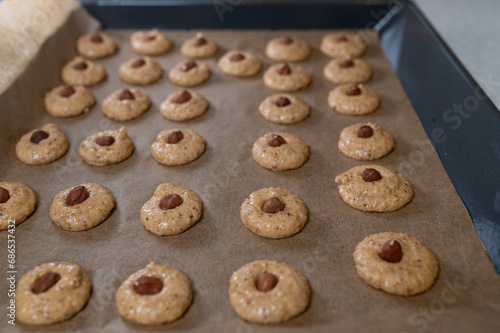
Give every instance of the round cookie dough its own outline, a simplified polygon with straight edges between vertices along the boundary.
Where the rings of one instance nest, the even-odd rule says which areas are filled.
[[[261,62],[258,57],[253,54],[249,52],[238,50],[233,50],[228,52],[221,57],[218,62],[218,68],[226,75],[234,77],[248,77],[256,75],[260,71],[261,67]]]
[[[64,82],[69,85],[77,86],[81,85],[85,86],[89,86],[94,85],[101,82],[105,79],[107,75],[105,70],[103,66],[77,56],[67,64],[63,67],[61,76]]]
[[[127,278],[118,289],[115,299],[119,314],[126,319],[144,325],[156,325],[174,321],[183,315],[191,303],[193,295],[189,278],[176,268],[151,262],[144,268],[134,273]],[[156,282],[155,288],[147,287],[141,288],[141,284],[145,285],[151,280]]]
[[[233,273],[230,281],[229,296],[231,304],[235,311],[243,318],[248,321],[265,324],[278,323],[288,320],[296,316],[305,311],[309,304],[310,300],[310,289],[306,278],[298,271],[294,268],[286,264],[280,262],[268,260],[257,260],[242,267]],[[274,288],[268,291],[260,291],[257,287],[259,277],[264,273],[273,274],[278,281]]]
[[[328,100],[328,104],[333,110],[342,114],[351,115],[365,115],[373,112],[380,106],[380,98],[373,90],[361,84],[358,85],[346,84],[337,87],[329,93]],[[357,92],[361,92],[356,95],[349,95]]]
[[[208,108],[208,101],[200,94],[191,90],[184,90],[169,95],[160,106],[160,111],[163,116],[169,120],[174,121],[186,121],[200,116],[206,112]]]
[[[55,88],[46,94],[45,99],[45,107],[49,114],[56,117],[69,117],[76,116],[89,111],[96,101],[93,93],[88,89],[83,86],[66,86],[62,85]]]
[[[198,195],[194,192],[186,188],[180,187],[170,183],[163,183],[157,187],[152,198],[144,204],[141,210],[141,220],[144,227],[149,231],[160,236],[171,235],[175,235],[183,232],[192,226],[200,219],[202,212],[202,204]],[[164,197],[175,195],[179,197],[170,199]],[[180,196],[180,201],[171,203],[167,200],[179,200]]]
[[[311,76],[303,67],[292,64],[281,63],[281,64],[272,65],[264,74],[263,79],[266,86],[271,89],[278,91],[282,91],[286,92],[291,91],[297,91],[305,88],[311,83]]]
[[[388,168],[377,165],[359,165],[339,175],[335,178],[335,182],[338,186],[339,193],[344,201],[353,208],[363,211],[382,212],[388,212],[397,210],[403,207],[412,200],[414,193],[412,185],[404,176]],[[363,174],[365,169],[376,169],[380,174],[382,179],[373,181],[364,181]]]
[[[243,203],[240,210],[240,216],[245,226],[251,231],[260,236],[275,239],[289,237],[299,232],[304,226],[307,221],[308,211],[303,201],[296,195],[286,189],[276,188],[264,188],[250,194],[250,195]],[[277,198],[280,204],[284,204],[283,209],[274,213],[271,211],[266,212],[265,203],[272,198]]]
[[[388,232],[384,232],[368,236],[358,244],[353,254],[354,259],[359,276],[368,284],[378,289],[381,289],[389,293],[404,296],[408,296],[421,293],[429,289],[434,283],[439,271],[438,262],[433,253],[423,243],[407,234]],[[394,240],[400,243],[403,254],[399,262],[390,262],[381,258],[381,254],[382,248],[386,242]]]
[[[322,39],[320,47],[320,50],[326,55],[333,58],[344,57],[359,57],[365,52],[366,48],[366,44],[364,41],[356,32],[347,30],[338,31],[325,35]]]
[[[59,129],[57,125],[51,124],[46,124],[39,130],[33,130],[23,135],[16,146],[16,153],[19,160],[26,164],[35,165],[50,163],[60,158],[67,152],[69,145],[65,136]]]
[[[90,183],[85,183],[67,189],[56,194],[50,208],[50,216],[53,222],[62,229],[72,231],[81,231],[86,230],[98,225],[108,217],[115,205],[114,197],[109,190],[100,184]],[[84,186],[89,196],[82,202],[69,206],[67,200],[69,195],[72,190]],[[81,199],[82,195],[77,198]]]
[[[169,78],[171,82],[179,86],[189,87],[198,85],[206,81],[210,78],[210,69],[208,65],[204,63],[194,60],[190,60],[179,63],[173,68],[169,71]]]
[[[116,52],[116,45],[115,41],[111,37],[106,34],[102,32],[97,32],[92,34],[86,34],[79,37],[77,41],[77,49],[78,53],[86,58],[91,59],[97,59],[106,57],[112,55]]]
[[[119,70],[119,76],[121,80],[127,83],[135,85],[146,85],[151,84],[157,81],[162,77],[163,71],[159,64],[149,57],[144,57],[142,58],[135,58],[131,59],[124,63],[120,65]]]
[[[126,127],[122,127],[118,130],[109,130],[100,132],[92,135],[83,140],[79,149],[79,154],[84,161],[91,165],[98,166],[102,166],[119,163],[127,159],[134,152],[134,145],[127,133]]]
[[[280,132],[270,132],[261,137],[254,143],[252,151],[253,157],[261,166],[268,169],[281,171],[299,168],[301,166],[307,161],[309,154],[308,148],[306,144],[296,136],[288,133]],[[287,142],[275,147],[271,146],[270,143],[279,140],[279,136]]]
[[[324,68],[323,73],[326,79],[335,84],[358,83],[362,83],[367,81],[371,78],[372,74],[372,70],[364,61],[360,59],[342,58],[337,58],[339,59],[334,59],[327,63]]]
[[[118,121],[126,121],[134,119],[140,116],[150,108],[150,100],[147,94],[142,90],[134,88],[129,89],[123,89],[117,90],[104,99],[101,104],[101,108],[104,115],[111,119]]]
[[[180,49],[181,54],[186,57],[191,58],[207,58],[213,56],[217,51],[217,46],[214,41],[199,31],[194,37],[187,40],[183,43]]]
[[[310,113],[310,109],[309,105],[299,98],[289,94],[278,94],[267,97],[260,105],[259,110],[260,114],[269,121],[280,124],[291,124],[299,122],[308,117]]]
[[[171,49],[172,45],[171,41],[162,33],[158,29],[154,29],[147,32],[142,31],[136,32],[131,35],[130,41],[132,50],[139,54],[152,56],[159,55],[166,53]]]
[[[383,129],[376,124],[370,122],[366,123],[360,123],[349,126],[342,130],[338,144],[339,150],[345,155],[351,158],[359,160],[372,160],[381,158],[387,155],[393,150],[395,142],[393,136],[387,131]],[[368,128],[367,127],[371,128],[371,132]],[[363,129],[367,129],[364,132]]]
[[[47,325],[63,321],[69,319],[77,313],[84,307],[90,297],[91,284],[89,279],[83,268],[77,265],[65,262],[55,262],[42,264],[37,266],[23,275],[17,285],[17,289],[14,298],[17,307],[16,318],[23,323],[34,325]],[[47,290],[43,291],[40,280],[45,277],[43,281],[57,281]],[[50,277],[51,275],[53,279],[46,279]],[[51,284],[44,284],[48,287]],[[59,275],[59,280],[55,275]]]
[[[310,54],[310,48],[308,44],[300,38],[288,36],[272,38],[268,43],[266,47],[265,52],[266,56],[272,60],[277,61],[297,62],[302,61],[308,58]]]
[[[25,221],[27,217],[31,215],[35,208],[37,203],[35,194],[33,190],[20,182],[0,182],[0,230],[4,230],[8,229],[9,223],[10,220],[14,220],[15,226],[24,221]]]
[[[181,165],[189,163],[197,159],[205,150],[205,141],[202,136],[194,131],[186,129],[171,129],[160,132],[151,147],[152,154],[158,163],[165,165]],[[182,132],[182,139],[174,143],[168,143],[170,134],[175,132]]]

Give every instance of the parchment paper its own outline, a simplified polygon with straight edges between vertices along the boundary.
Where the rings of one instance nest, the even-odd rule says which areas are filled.
[[[87,306],[73,318],[65,322],[45,327],[33,327],[19,323],[13,328],[2,314],[0,328],[1,332],[72,332],[178,331],[187,332],[330,332],[334,331],[395,332],[492,332],[500,330],[500,280],[477,235],[468,214],[448,178],[401,86],[380,49],[375,32],[367,34],[370,44],[364,59],[374,70],[374,78],[368,83],[380,96],[383,104],[375,113],[361,117],[344,116],[331,111],[327,104],[327,94],[334,86],[323,78],[322,69],[329,60],[318,48],[325,31],[206,31],[222,48],[216,57],[206,60],[213,72],[209,82],[195,88],[209,100],[210,109],[203,117],[181,124],[166,121],[157,109],[168,94],[181,89],[171,84],[165,75],[158,84],[146,88],[153,104],[150,110],[138,119],[125,123],[137,150],[123,163],[105,167],[93,167],[83,162],[78,154],[79,143],[88,135],[106,129],[117,129],[122,125],[104,117],[98,104],[89,114],[69,119],[54,119],[44,110],[43,97],[48,90],[61,83],[60,70],[75,54],[76,36],[97,27],[82,11],[77,11],[59,31],[46,42],[39,55],[22,76],[1,97],[0,147],[1,151],[0,175],[2,180],[21,181],[35,190],[39,203],[32,217],[15,228],[18,278],[39,263],[67,261],[81,265],[91,277],[93,291]],[[335,175],[363,163],[345,157],[337,148],[338,134],[346,125],[371,120],[390,131],[396,139],[396,148],[389,156],[374,162],[401,171],[415,187],[415,199],[403,209],[390,213],[368,213],[355,210],[341,200],[334,182]],[[312,47],[312,56],[302,64],[313,76],[312,86],[296,94],[310,104],[312,111],[308,119],[296,125],[273,125],[260,116],[257,109],[260,102],[273,92],[264,86],[261,74],[255,78],[235,79],[224,77],[216,67],[216,60],[227,50],[239,48],[255,52],[263,62],[264,70],[273,63],[264,56],[265,44],[271,38],[285,33],[304,38]],[[311,304],[305,313],[283,324],[267,326],[250,324],[240,319],[231,307],[228,297],[229,278],[240,266],[258,259],[274,259],[294,266],[308,278],[312,291]],[[383,231],[406,232],[424,242],[436,255],[441,266],[436,285],[419,296],[405,297],[390,295],[366,285],[357,275],[352,257],[355,246],[367,235]],[[130,274],[146,266],[150,261],[175,266],[190,277],[194,291],[193,303],[184,316],[176,322],[156,327],[144,327],[127,322],[118,315],[114,301],[116,289]],[[300,196],[309,208],[309,221],[300,233],[287,239],[272,240],[259,237],[245,228],[239,217],[239,206],[252,191],[271,186],[286,188]],[[139,219],[140,208],[152,195],[157,184],[171,182],[197,191],[203,202],[203,217],[197,224],[180,235],[161,238],[145,230]],[[117,203],[110,217],[99,226],[84,232],[61,231],[49,218],[49,207],[56,192],[83,182],[101,183],[112,191]],[[310,147],[310,158],[304,166],[294,171],[274,172],[262,168],[252,159],[251,148],[256,139],[268,131],[286,131],[299,136]],[[58,161],[44,166],[26,166],[15,157],[15,144],[23,134],[48,122],[57,123],[70,141],[70,151]],[[167,167],[158,164],[151,155],[150,147],[159,131],[175,127],[194,129],[206,139],[208,149],[198,160],[185,166]],[[99,103],[113,90],[127,86],[118,79],[118,66],[133,55],[128,42],[131,31],[107,31],[118,41],[120,48],[117,56],[97,61],[106,67],[109,79],[92,89]],[[166,71],[182,60],[178,47],[195,31],[166,31],[175,44],[173,51],[156,59]],[[6,260],[7,232],[0,234],[2,246],[1,301],[3,314],[7,305]]]

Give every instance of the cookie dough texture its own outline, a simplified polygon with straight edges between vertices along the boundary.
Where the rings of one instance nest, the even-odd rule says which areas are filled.
[[[151,84],[157,81],[162,77],[163,71],[159,64],[150,57],[144,57],[142,58],[134,58],[120,65],[119,70],[119,76],[121,80],[127,83],[134,85],[146,85]],[[144,64],[138,67],[133,67],[133,64],[140,60],[144,61]]]
[[[365,53],[366,49],[366,43],[356,32],[347,30],[343,30],[330,33],[324,36],[321,41],[320,50],[326,55],[333,58],[344,57],[359,57]]]
[[[208,65],[199,61],[194,61],[196,66],[186,71],[182,70],[186,63],[186,61],[179,63],[169,71],[169,78],[171,82],[179,86],[188,87],[195,86],[200,84],[206,81],[210,78],[210,69]]]
[[[32,165],[48,164],[60,158],[65,154],[69,147],[68,141],[65,136],[55,124],[46,124],[40,129],[48,134],[50,136],[36,144],[30,141],[32,134],[38,130],[38,129],[33,130],[23,135],[16,146],[16,153],[19,160],[24,163]]]
[[[216,53],[218,48],[216,44],[213,40],[202,33],[198,32],[195,36],[185,41],[182,45],[180,49],[181,54],[186,57],[191,58],[207,58],[212,56]],[[196,45],[196,41],[201,38],[207,42],[202,45]]]
[[[206,99],[200,94],[192,90],[188,90],[191,96],[189,100],[181,104],[174,103],[175,98],[181,93],[181,91],[171,94],[164,100],[160,106],[160,111],[163,116],[167,119],[173,121],[184,121],[192,119],[200,116],[206,112],[208,108],[208,103]]]
[[[388,212],[397,210],[403,207],[412,200],[414,193],[412,185],[404,176],[388,168],[377,165],[359,165],[339,175],[335,178],[335,182],[338,186],[339,193],[344,201],[353,208],[363,211],[382,212]],[[377,181],[367,182],[363,180],[363,171],[368,168],[374,168],[381,174],[382,178]]]
[[[299,122],[308,117],[310,113],[310,108],[308,104],[299,98],[289,94],[276,94],[266,98],[259,106],[259,112],[264,118],[272,122],[280,124],[291,124]],[[283,97],[286,98],[290,101],[290,104],[281,107],[277,105],[278,100]]]
[[[86,58],[91,59],[97,59],[106,57],[112,55],[116,52],[116,42],[108,35],[99,31],[98,33],[86,34],[79,37],[77,41],[77,50],[79,54]],[[98,43],[91,40],[94,35],[99,37],[103,40]]]
[[[240,211],[240,216],[245,226],[251,231],[262,237],[271,238],[275,239],[289,237],[297,233],[303,228],[307,221],[308,211],[303,201],[296,195],[286,189],[276,188],[264,188],[254,192],[243,202]],[[284,210],[271,214],[264,212],[262,208],[267,200],[274,197],[278,198],[285,206]]]
[[[266,324],[277,323],[285,321],[300,314],[305,311],[310,301],[310,289],[306,278],[298,271],[294,268],[286,264],[280,262],[268,260],[257,260],[242,267],[233,273],[230,280],[229,296],[231,304],[235,311],[244,319],[251,322]],[[278,283],[272,290],[265,292],[259,291],[256,286],[257,278],[264,272],[270,273],[274,275],[278,278]]]
[[[238,50],[233,50],[228,52],[221,57],[218,62],[218,68],[226,75],[234,77],[248,77],[256,75],[260,71],[261,67],[261,62],[257,56],[249,52]],[[240,54],[244,56],[244,59],[239,61],[232,61],[231,59],[235,54]]]
[[[45,106],[48,113],[56,117],[73,117],[88,112],[96,102],[95,97],[91,91],[83,86],[79,86],[73,87],[75,92],[75,93],[67,97],[61,96],[61,91],[67,87],[63,85],[55,88],[46,94],[45,99]]]
[[[90,296],[91,284],[87,275],[83,269],[77,265],[65,262],[57,262],[55,263],[46,263],[37,266],[22,276],[17,285],[17,289],[14,297],[17,307],[16,318],[23,323],[34,325],[47,325],[67,320],[80,311],[85,305]],[[53,272],[60,275],[60,280],[45,292],[37,294],[33,293],[33,289],[40,278],[49,272]]]
[[[358,244],[353,254],[354,260],[356,264],[356,269],[359,275],[367,284],[392,294],[407,296],[418,294],[427,290],[433,285],[438,274],[438,261],[432,252],[423,243],[407,234],[401,233],[385,232],[368,236]],[[399,242],[402,248],[403,254],[401,261],[396,263],[387,262],[380,257],[381,250],[384,244],[390,240],[395,240]]]
[[[152,56],[164,54],[170,50],[172,46],[172,42],[167,38],[165,34],[161,33],[158,29],[154,29],[150,31],[139,31],[132,34],[130,40],[131,46],[133,51],[140,54]]]
[[[328,97],[328,105],[335,111],[347,115],[365,115],[373,112],[380,106],[380,98],[373,90],[361,84],[356,86],[361,90],[361,94],[353,96],[347,95],[347,90],[353,85],[349,84],[341,85],[331,91]]]
[[[296,136],[288,133],[280,132],[270,132],[258,139],[253,145],[252,154],[255,161],[265,168],[280,171],[299,168],[306,162],[309,156],[308,146],[300,139]],[[269,145],[269,141],[273,138],[274,135],[278,135],[285,139],[288,142],[278,147],[273,147]]]
[[[82,142],[79,149],[79,153],[82,159],[88,164],[96,166],[102,166],[119,163],[130,157],[134,150],[134,145],[127,133],[126,127],[122,127],[118,130],[109,130],[96,133],[88,137],[84,140]],[[109,146],[102,146],[96,143],[97,139],[104,136],[112,136],[116,141]]]
[[[395,144],[393,136],[387,131],[376,124],[369,122],[367,123],[360,123],[349,126],[342,130],[338,144],[339,150],[345,155],[351,158],[359,160],[372,160],[381,158],[390,153],[393,149]],[[358,129],[363,126],[370,126],[373,131],[373,135],[368,138],[362,138],[358,137]]]
[[[205,151],[205,141],[202,136],[194,131],[185,129],[171,129],[160,132],[157,137],[151,148],[152,154],[158,163],[165,165],[181,165],[186,164],[195,160]],[[174,144],[167,143],[167,141],[169,134],[176,131],[181,131],[183,134],[183,138],[178,142]]]
[[[286,92],[297,91],[306,88],[310,84],[311,80],[311,75],[302,67],[298,65],[291,64],[287,64],[291,69],[291,73],[287,75],[280,74],[279,71],[285,64],[282,63],[273,65],[265,72],[263,78],[265,85],[269,88],[273,90]]]
[[[94,85],[101,82],[105,79],[107,75],[105,70],[103,66],[101,65],[85,59],[81,57],[77,56],[67,64],[63,67],[61,75],[64,82],[67,84],[75,86],[83,85],[84,86],[89,86]],[[78,69],[74,67],[82,63],[85,63],[87,67],[83,69]]]
[[[142,206],[140,217],[143,225],[147,230],[160,236],[171,235],[175,235],[183,232],[192,226],[200,219],[202,212],[202,204],[200,198],[194,191],[169,183],[163,183],[157,187],[152,198]],[[175,208],[167,210],[162,210],[159,205],[162,198],[172,194],[177,194],[182,198],[183,203]]]
[[[140,116],[150,108],[150,100],[147,94],[141,89],[132,88],[128,90],[134,95],[134,99],[126,99],[120,100],[119,97],[123,91],[122,89],[115,91],[104,99],[101,104],[101,108],[104,115],[111,119],[118,121],[126,121],[134,119]]]
[[[107,188],[99,184],[91,183],[84,183],[67,189],[56,194],[50,208],[50,216],[53,222],[62,229],[72,231],[81,231],[86,230],[98,225],[108,217],[115,205],[114,197]],[[89,197],[85,201],[78,205],[70,206],[66,205],[66,199],[71,190],[77,186],[84,186],[89,193]]]
[[[323,73],[326,79],[335,84],[358,83],[362,83],[368,81],[372,76],[372,71],[370,67],[364,61],[360,59],[338,58],[339,59],[334,59],[327,63],[324,68]],[[351,60],[354,65],[349,67],[343,68],[341,65],[350,60]]]
[[[174,321],[183,315],[191,303],[193,295],[189,278],[176,268],[151,262],[144,268],[134,273],[127,278],[118,289],[115,299],[119,314],[124,318],[137,323],[147,325],[156,325]],[[160,279],[163,283],[163,288],[159,293],[151,295],[142,295],[137,293],[134,288],[135,281],[144,276],[150,276]]]
[[[267,45],[265,51],[266,56],[272,60],[277,61],[297,62],[302,61],[308,58],[310,54],[310,48],[308,44],[300,38],[294,37],[278,37],[270,40]],[[284,42],[286,38],[288,41]]]
[[[9,220],[14,220],[16,225],[24,221],[31,215],[35,208],[37,203],[35,194],[33,190],[27,186],[19,182],[0,182],[0,187],[8,191],[10,198],[5,202],[0,204],[0,230],[8,230]]]

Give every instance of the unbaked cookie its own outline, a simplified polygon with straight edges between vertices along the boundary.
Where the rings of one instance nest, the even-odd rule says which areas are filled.
[[[301,166],[307,161],[309,154],[307,145],[304,142],[294,135],[288,133],[278,132],[270,132],[261,137],[254,143],[252,151],[253,157],[259,164],[265,168],[273,170],[286,170],[299,168]]]
[[[107,75],[105,70],[103,66],[90,61],[78,56],[63,67],[61,76],[64,82],[69,85],[77,86],[81,85],[86,86],[90,86],[99,83],[105,79]]]
[[[279,37],[271,39],[266,46],[265,53],[267,57],[273,60],[278,61],[297,62],[302,61],[309,57],[310,53],[310,48],[308,44],[304,41],[296,37],[287,36],[283,37]]]
[[[198,85],[208,80],[210,76],[210,69],[208,65],[204,63],[194,60],[185,61],[178,64],[170,70],[169,74],[169,78],[171,82],[177,85],[182,86],[188,87]]]
[[[335,182],[338,186],[339,193],[345,202],[354,208],[362,211],[385,212],[394,211],[403,207],[412,200],[414,192],[412,185],[404,176],[388,168],[377,165],[359,165],[339,175],[335,178]]]
[[[185,57],[192,58],[205,58],[213,56],[217,51],[217,46],[214,41],[199,31],[194,37],[187,40],[181,45],[180,51]]]
[[[159,80],[163,73],[163,71],[159,64],[149,57],[144,57],[142,58],[134,58],[120,65],[119,70],[119,76],[121,80],[127,83],[135,85],[146,85],[151,84]]]
[[[144,227],[148,230],[160,236],[171,235],[175,235],[183,232],[192,226],[200,219],[202,212],[202,204],[198,195],[194,192],[186,188],[180,187],[170,183],[163,183],[157,187],[152,198],[144,204],[141,210],[141,220]]]
[[[134,273],[127,278],[118,289],[115,299],[119,314],[126,319],[140,324],[149,325],[156,325],[174,321],[183,315],[191,303],[193,295],[189,278],[176,268],[151,262],[144,268]]]
[[[324,68],[323,73],[326,79],[335,84],[356,83],[362,83],[367,81],[371,78],[372,74],[372,70],[364,61],[360,59],[342,58],[337,58],[339,59],[334,59],[327,63]]]
[[[439,269],[437,260],[433,253],[421,242],[407,234],[388,232],[384,232],[368,236],[358,244],[353,254],[354,259],[359,276],[368,284],[378,289],[381,289],[389,293],[405,296],[413,295],[421,293],[428,289],[433,285],[438,274]]]
[[[103,166],[122,162],[132,154],[134,150],[134,145],[127,133],[126,127],[122,127],[118,130],[109,130],[100,132],[92,135],[83,140],[79,149],[79,153],[82,159],[90,165],[99,166]]]
[[[310,110],[309,105],[299,98],[289,94],[278,94],[267,97],[264,101],[262,101],[259,107],[259,112],[263,117],[272,122],[282,124],[291,124],[299,122],[303,120],[309,116]]]
[[[200,116],[205,113],[208,108],[208,101],[200,94],[191,90],[184,90],[169,95],[160,106],[160,113],[166,118],[172,121],[186,121]]]
[[[37,266],[23,275],[17,285],[17,289],[13,298],[17,307],[16,318],[23,323],[34,325],[47,325],[67,320],[77,313],[84,307],[88,300],[90,295],[91,285],[89,278],[83,269],[77,265],[65,262],[55,262],[42,264]]]
[[[91,34],[86,34],[79,37],[77,41],[77,49],[78,53],[86,58],[91,59],[97,59],[106,57],[111,55],[116,52],[116,44],[114,40],[108,35],[102,32],[98,32]]]
[[[130,41],[132,49],[137,53],[144,55],[148,55],[152,56],[159,55],[166,53],[171,49],[172,45],[171,41],[167,37],[157,29],[154,29],[147,32],[142,31],[136,32],[131,35]]]
[[[381,158],[391,152],[394,147],[394,138],[389,132],[383,129],[376,124],[369,122],[367,123],[360,123],[349,126],[342,130],[338,144],[340,151],[345,155],[351,158],[359,160],[372,160]]]
[[[340,57],[359,57],[365,52],[366,48],[366,44],[362,38],[353,31],[345,30],[343,31],[338,31],[328,34],[323,37],[321,42],[320,49],[325,55],[335,58]]]
[[[292,64],[283,63],[279,64],[273,65],[264,73],[263,79],[266,86],[271,89],[279,91],[297,91],[305,88],[311,83],[311,76],[305,69],[300,66]]]
[[[45,164],[50,163],[60,158],[65,154],[69,147],[68,141],[63,133],[59,129],[57,125],[51,124],[46,124],[40,129],[33,130],[22,136],[16,146],[16,152],[18,159],[24,163],[34,165]]]
[[[228,52],[221,57],[218,62],[218,68],[225,74],[229,76],[238,77],[248,77],[256,75],[260,71],[261,67],[261,62],[258,57],[253,54],[249,52],[238,50],[234,50]]]
[[[88,89],[83,86],[66,86],[62,85],[55,88],[46,94],[45,99],[45,107],[49,114],[56,117],[69,117],[76,116],[89,111],[96,101],[93,93]]]
[[[166,165],[181,165],[186,164],[195,160],[205,151],[205,141],[202,136],[194,131],[186,129],[171,129],[160,132],[151,147],[152,154],[158,163]]]
[[[240,216],[245,226],[251,231],[260,236],[273,239],[289,237],[299,232],[304,226],[307,221],[308,211],[303,201],[296,195],[286,189],[276,188],[264,188],[254,192],[243,202],[240,211]]]
[[[101,104],[101,108],[104,115],[111,119],[119,121],[126,121],[134,119],[138,117],[150,108],[150,100],[147,94],[143,90],[132,88],[130,89],[123,89],[117,90],[104,99]]]
[[[231,304],[235,311],[244,319],[253,322],[266,324],[283,322],[296,316],[305,311],[310,301],[310,289],[306,278],[298,271],[294,268],[286,264],[280,262],[268,260],[258,260],[245,265],[234,272],[230,280],[229,296]]]
[[[0,182],[0,230],[4,230],[8,229],[9,223],[10,220],[14,220],[14,224],[16,225],[26,220],[26,218],[32,214],[36,206],[36,197],[33,190],[20,182]]]
[[[50,216],[53,222],[62,229],[73,231],[79,231],[86,230],[98,225],[108,217],[115,205],[114,197],[109,190],[100,184],[90,183],[85,183],[74,187],[67,189],[56,194],[50,208]]]
[[[338,87],[331,91],[328,97],[328,104],[333,110],[345,115],[365,115],[373,112],[380,106],[380,98],[373,90],[361,84],[358,85],[346,84]]]

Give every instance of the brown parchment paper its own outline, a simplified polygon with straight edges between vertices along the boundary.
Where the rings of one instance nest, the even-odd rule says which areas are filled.
[[[0,291],[2,308],[0,327],[1,332],[101,332],[168,331],[195,332],[330,332],[334,331],[393,332],[494,332],[500,330],[500,280],[477,235],[468,214],[448,178],[398,80],[378,45],[376,33],[368,32],[369,49],[363,58],[373,69],[375,77],[368,83],[380,96],[383,104],[375,113],[361,117],[344,116],[331,111],[327,104],[327,94],[334,86],[323,78],[322,69],[329,59],[319,52],[320,39],[327,31],[286,31],[308,41],[312,48],[312,55],[303,65],[313,76],[312,86],[295,94],[311,105],[311,116],[301,123],[287,126],[271,124],[258,114],[258,104],[273,92],[264,86],[261,75],[247,79],[225,78],[216,67],[216,60],[227,50],[239,48],[255,52],[263,62],[264,70],[273,63],[264,56],[266,41],[285,32],[278,31],[206,31],[221,48],[216,57],[206,60],[212,70],[211,80],[195,89],[208,99],[211,108],[203,117],[180,124],[166,121],[157,108],[168,94],[181,89],[171,84],[165,75],[158,84],[145,88],[152,100],[152,108],[138,119],[125,123],[137,150],[123,163],[105,167],[93,167],[83,162],[78,154],[79,143],[88,135],[106,129],[117,129],[124,124],[107,120],[97,104],[88,114],[69,119],[54,119],[44,110],[43,97],[48,90],[61,83],[60,70],[75,54],[75,41],[78,34],[96,29],[96,24],[80,9],[45,43],[39,54],[23,75],[1,96],[0,147],[1,151],[0,178],[6,181],[20,181],[33,188],[39,204],[33,215],[15,229],[18,279],[37,264],[56,261],[67,261],[81,265],[91,277],[93,291],[87,306],[69,321],[45,327],[34,327],[18,323],[15,327],[7,324],[7,232],[0,232],[2,264]],[[337,148],[338,133],[346,126],[361,121],[374,121],[390,131],[396,139],[396,148],[389,156],[374,162],[401,171],[415,187],[415,199],[403,209],[390,213],[368,213],[355,210],[342,202],[333,179],[336,175],[363,162],[346,158]],[[409,298],[390,295],[366,285],[357,275],[352,257],[355,246],[367,235],[385,231],[406,232],[424,242],[436,255],[441,266],[436,284],[426,293]],[[258,259],[274,259],[294,266],[308,278],[312,291],[311,304],[305,313],[283,324],[267,326],[250,324],[240,319],[231,307],[228,297],[229,278],[240,266]],[[190,276],[195,298],[185,315],[176,322],[155,327],[145,327],[127,322],[118,315],[114,301],[116,289],[130,274],[146,266],[151,261],[174,266]],[[309,221],[300,233],[287,239],[272,240],[259,237],[245,228],[239,217],[239,206],[252,191],[271,186],[286,188],[300,196],[309,208]],[[152,195],[157,184],[171,182],[197,191],[203,202],[203,217],[195,226],[177,236],[159,237],[145,230],[139,219],[140,208]],[[49,208],[55,194],[61,190],[83,182],[101,183],[112,191],[117,203],[110,217],[99,226],[84,232],[61,231],[49,218]],[[310,159],[300,169],[284,172],[272,172],[261,167],[252,159],[251,148],[256,139],[268,131],[286,131],[299,136],[310,147]],[[15,156],[15,144],[23,134],[48,122],[57,123],[70,141],[70,151],[56,163],[40,166],[23,165]],[[184,166],[164,167],[151,157],[150,147],[159,131],[174,127],[193,129],[206,138],[207,150],[197,161]],[[118,55],[97,61],[105,66],[109,79],[92,89],[99,102],[115,89],[126,87],[118,78],[118,66],[133,55],[128,42],[131,31],[108,31],[120,44]],[[194,31],[167,31],[175,46],[172,52],[155,58],[166,71],[182,60],[179,50],[182,41],[193,35]]]

